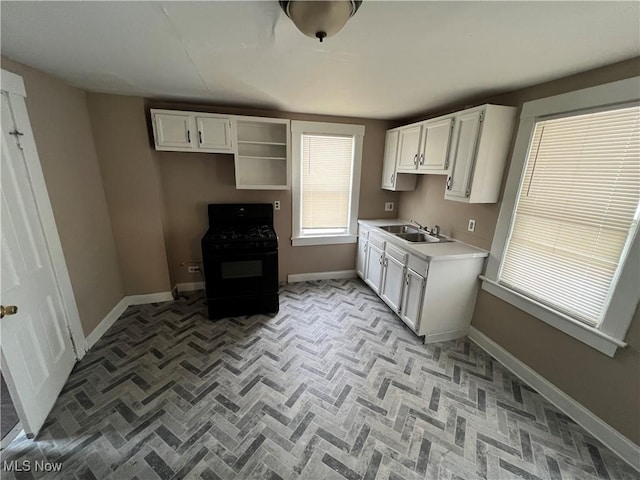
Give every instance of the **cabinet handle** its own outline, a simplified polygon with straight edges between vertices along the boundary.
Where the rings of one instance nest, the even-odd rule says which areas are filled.
[[[191,143],[190,130],[189,131],[188,129],[187,134],[188,143]]]
[[[418,155],[417,152],[414,156],[414,166],[417,166],[418,159]]]
[[[424,165],[424,153],[423,153],[421,154],[420,155],[420,165]]]
[[[199,131],[198,130],[199,140],[200,145],[202,145],[203,141],[202,140],[202,133],[203,132]]]
[[[447,190],[451,190],[452,178],[453,177],[449,176],[447,178],[447,182],[446,186]]]

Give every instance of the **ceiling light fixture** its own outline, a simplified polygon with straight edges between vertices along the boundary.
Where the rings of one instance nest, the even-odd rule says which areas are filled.
[[[318,38],[321,43],[324,38],[335,34],[341,30],[349,19],[356,13],[363,0],[335,0],[319,1],[297,0],[279,0],[280,5],[286,14],[303,34],[313,38]]]

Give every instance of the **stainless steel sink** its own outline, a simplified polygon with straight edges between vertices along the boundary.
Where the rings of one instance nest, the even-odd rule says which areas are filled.
[[[398,233],[395,235],[410,242],[417,243],[444,243],[451,241],[447,239],[442,237],[435,237],[424,233],[418,232],[413,233]]]
[[[390,233],[399,234],[414,233],[418,233],[418,228],[411,225],[392,225],[390,226],[381,226],[380,228]]]

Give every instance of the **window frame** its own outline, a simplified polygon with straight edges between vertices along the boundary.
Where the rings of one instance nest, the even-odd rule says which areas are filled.
[[[607,310],[601,322],[596,326],[591,326],[498,283],[498,278],[510,233],[526,162],[536,122],[556,117],[576,115],[597,109],[612,109],[640,101],[640,77],[633,77],[628,79],[532,101],[523,104],[515,143],[495,233],[485,273],[482,277],[482,289],[605,354],[613,358],[618,347],[626,347],[624,339],[640,299],[640,268],[640,235],[636,229],[611,297]]]
[[[360,182],[362,161],[363,139],[365,131],[364,125],[301,121],[292,120],[291,124],[292,152],[292,246],[347,244],[357,242],[357,222],[359,205]],[[354,155],[352,167],[352,177],[348,228],[347,233],[312,235],[304,234],[301,227],[302,205],[301,193],[302,171],[301,167],[302,159],[302,134],[353,136],[354,140]]]

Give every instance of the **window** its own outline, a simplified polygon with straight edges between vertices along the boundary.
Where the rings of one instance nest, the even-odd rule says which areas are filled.
[[[345,243],[356,243],[356,236],[360,172],[364,126],[353,125],[292,121],[293,171],[293,235],[292,242],[294,246]]]
[[[527,103],[523,106],[521,121],[502,207],[483,288],[612,357],[617,347],[625,345],[623,339],[638,302],[639,278],[638,229],[640,193],[640,107],[637,102],[639,82],[637,78]]]

